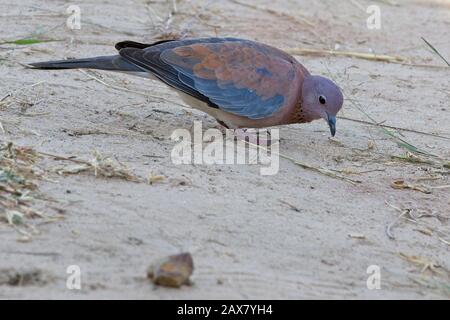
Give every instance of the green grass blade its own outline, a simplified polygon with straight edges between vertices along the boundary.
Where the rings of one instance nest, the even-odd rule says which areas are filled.
[[[48,40],[30,38],[27,38],[23,39],[19,39],[17,40],[0,42],[0,44],[7,44],[24,45],[28,45],[42,43],[57,41],[59,41],[60,40],[50,39],[46,39]]]

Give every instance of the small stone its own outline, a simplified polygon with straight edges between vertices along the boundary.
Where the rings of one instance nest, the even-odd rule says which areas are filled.
[[[185,284],[190,284],[189,278],[192,274],[194,269],[192,257],[190,253],[180,253],[182,254],[174,255],[170,256],[159,261],[150,266],[147,271],[147,277],[152,280],[154,284],[163,286],[172,287],[178,288]]]
[[[366,236],[364,234],[356,233],[351,233],[348,235],[350,238],[359,239],[366,239]]]

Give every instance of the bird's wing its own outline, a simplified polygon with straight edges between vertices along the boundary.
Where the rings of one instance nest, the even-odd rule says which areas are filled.
[[[136,46],[120,48],[119,54],[127,60],[143,69],[151,72],[161,80],[171,86],[202,101],[207,102],[210,106],[219,108],[227,112],[253,119],[259,119],[268,117],[278,111],[289,97],[291,83],[295,77],[295,68],[293,58],[279,50],[268,46],[249,41],[230,38],[211,38],[205,39],[173,41],[156,44],[142,49]]]

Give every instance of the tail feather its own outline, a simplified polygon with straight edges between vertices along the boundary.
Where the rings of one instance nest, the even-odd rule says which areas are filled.
[[[28,64],[29,67],[37,69],[79,69],[84,68],[94,69],[115,71],[134,72],[140,72],[145,71],[137,66],[129,62],[118,55],[112,56],[102,56],[90,58],[80,59],[59,60],[34,63]]]

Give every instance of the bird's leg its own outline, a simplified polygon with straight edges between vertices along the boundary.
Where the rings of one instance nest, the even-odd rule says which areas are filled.
[[[228,125],[224,122],[220,120],[216,119],[218,123],[222,126],[222,128],[233,130],[233,133],[237,140],[238,139],[253,144],[258,145],[265,146],[269,147],[274,141],[272,141],[270,131],[267,129],[265,137],[260,136],[261,130],[256,131],[252,131],[252,129],[245,129],[233,127]]]
[[[251,144],[253,144],[261,146],[265,146],[269,147],[274,142],[271,138],[270,132],[268,129],[266,135],[262,135],[260,130],[254,131],[251,129],[234,129],[234,134],[237,139],[245,141]]]

